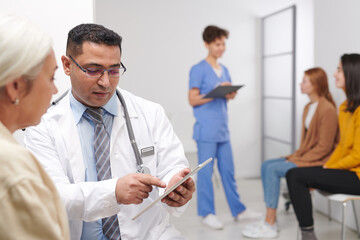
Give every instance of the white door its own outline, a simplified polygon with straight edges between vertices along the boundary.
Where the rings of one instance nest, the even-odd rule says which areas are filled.
[[[292,153],[295,149],[295,58],[296,54],[295,50],[296,17],[296,6],[291,7],[278,11],[262,18],[262,160],[277,158]]]

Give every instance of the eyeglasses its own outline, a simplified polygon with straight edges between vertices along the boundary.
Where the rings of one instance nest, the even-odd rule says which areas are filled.
[[[81,70],[85,73],[87,77],[92,78],[101,78],[99,77],[103,76],[104,72],[108,72],[109,77],[114,77],[112,78],[118,77],[122,75],[126,72],[126,67],[122,64],[124,63],[120,63],[120,67],[116,68],[111,68],[107,69],[101,68],[85,68],[85,69],[78,64],[72,57],[73,56],[69,55],[68,56],[79,68]]]

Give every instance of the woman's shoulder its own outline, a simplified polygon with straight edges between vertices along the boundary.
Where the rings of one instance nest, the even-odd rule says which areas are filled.
[[[345,115],[349,113],[347,110],[347,100],[346,100],[340,104],[339,109],[339,116],[344,115],[345,113]]]
[[[0,159],[1,171],[0,178],[6,178],[7,175],[12,176],[20,176],[25,177],[28,175],[38,174],[39,170],[39,167],[33,155],[24,147],[17,143],[8,140],[1,137],[0,142],[1,149],[0,154]]]
[[[324,97],[322,97],[319,99],[318,106],[321,111],[326,111],[324,112],[331,111],[332,111],[336,113],[337,110],[335,105],[328,100]]]
[[[360,106],[358,106],[355,110],[353,114],[356,118],[360,120]]]
[[[207,66],[207,63],[205,59],[202,60],[194,65],[193,65],[191,69],[199,69],[203,68]]]
[[[193,76],[202,76],[206,71],[206,64],[207,64],[205,60],[203,60],[199,62],[191,67],[190,72],[190,77]]]

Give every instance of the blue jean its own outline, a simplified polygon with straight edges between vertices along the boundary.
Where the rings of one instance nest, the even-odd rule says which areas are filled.
[[[240,197],[237,191],[237,187],[234,175],[234,166],[231,145],[229,141],[225,142],[209,142],[197,141],[199,164],[211,157],[217,158],[218,167],[228,204],[230,208],[232,216],[236,216],[246,209],[244,204],[240,201]],[[215,214],[214,199],[214,195],[212,179],[214,160],[198,172],[197,185],[197,196],[198,216],[205,216],[209,214]]]
[[[277,159],[267,160],[262,163],[261,170],[262,183],[263,183],[264,198],[267,208],[271,208],[276,209],[278,205],[280,190],[280,182],[281,178],[285,176],[288,170],[297,167],[294,163],[288,161],[284,158]]]

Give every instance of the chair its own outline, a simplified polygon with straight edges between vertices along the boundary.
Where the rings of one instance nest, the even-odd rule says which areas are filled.
[[[287,182],[286,184],[285,178],[282,178],[280,182],[280,193],[284,199],[285,200],[284,204],[285,208],[285,211],[288,212],[290,208],[291,204],[290,195],[288,191]]]
[[[360,239],[360,233],[357,215],[356,211],[356,207],[354,201],[356,200],[360,200],[360,195],[337,194],[334,194],[326,192],[319,190],[317,190],[319,193],[328,199],[328,207],[329,221],[333,220],[332,219],[331,214],[331,201],[333,201],[338,202],[342,204],[342,225],[341,240],[345,240],[345,230],[346,210],[347,202],[350,201],[352,202],[353,209],[358,236]]]

